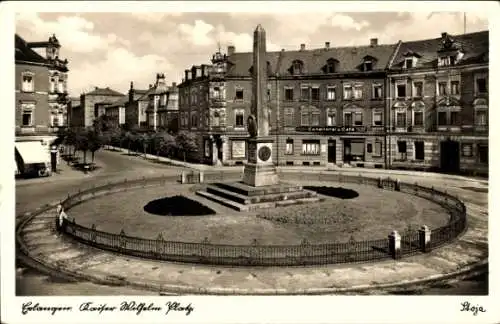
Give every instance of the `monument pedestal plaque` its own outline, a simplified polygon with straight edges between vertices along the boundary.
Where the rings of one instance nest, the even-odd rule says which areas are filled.
[[[276,185],[280,181],[272,159],[273,139],[268,137],[261,137],[259,138],[254,138],[249,140],[248,145],[248,161],[244,168],[243,183],[255,187]]]

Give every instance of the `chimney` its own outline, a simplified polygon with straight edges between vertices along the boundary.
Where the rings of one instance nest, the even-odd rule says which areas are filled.
[[[149,84],[149,89],[150,89],[154,86],[152,84]]]
[[[306,45],[305,44],[301,44],[300,46],[300,50],[302,51],[305,50]]]
[[[443,32],[442,31],[441,36],[443,39],[447,37],[447,32]]]
[[[185,81],[189,80],[188,75],[188,70],[185,70]]]
[[[325,49],[329,49],[330,47],[330,42],[325,42]]]
[[[234,54],[235,52],[235,46],[230,45],[229,47],[228,45],[227,52],[227,56],[230,56]]]
[[[378,44],[378,39],[376,38],[371,38],[370,41],[370,46],[377,46]]]
[[[175,87],[177,86],[176,82],[172,82],[172,87],[176,88]]]
[[[133,81],[131,81],[130,84],[130,90],[133,90]]]

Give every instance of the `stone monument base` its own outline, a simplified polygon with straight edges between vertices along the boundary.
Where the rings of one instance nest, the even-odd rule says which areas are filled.
[[[262,165],[250,163],[247,163],[244,168],[243,181],[247,185],[256,187],[265,186],[269,186],[273,185],[278,184],[279,180],[276,168],[274,165]]]
[[[301,204],[305,203],[316,202],[320,200],[316,192],[305,190],[300,185],[296,185],[284,183],[279,183],[267,186],[262,186],[258,187],[249,185],[241,181],[237,182],[219,183],[214,183],[207,186],[206,190],[197,191],[196,194],[203,197],[221,204],[227,207],[240,211],[248,211],[266,208],[271,208],[296,204]]]

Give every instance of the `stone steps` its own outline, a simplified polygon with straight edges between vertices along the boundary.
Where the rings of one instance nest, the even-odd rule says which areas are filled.
[[[223,189],[240,194],[246,196],[257,196],[275,194],[294,192],[303,190],[301,185],[280,184],[271,186],[259,187],[252,187],[245,184],[241,182],[233,182],[229,183],[216,183],[211,186],[216,186]]]
[[[240,204],[244,204],[245,205],[258,203],[271,202],[300,199],[305,198],[309,198],[315,196],[314,192],[304,190],[300,191],[287,192],[285,193],[268,194],[257,196],[246,196],[242,194],[235,192],[217,186],[209,185],[206,190],[209,193],[231,200]]]

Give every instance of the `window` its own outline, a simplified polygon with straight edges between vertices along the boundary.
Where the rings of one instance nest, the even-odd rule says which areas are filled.
[[[327,126],[335,126],[336,124],[336,113],[334,109],[327,109]]]
[[[353,124],[352,113],[348,112],[346,113],[344,113],[344,126],[352,126]]]
[[[235,98],[237,100],[243,100],[244,96],[243,95],[243,89],[236,89],[236,93]]]
[[[406,85],[404,84],[397,84],[396,89],[396,96],[399,98],[405,98],[406,96]]]
[[[167,94],[163,94],[162,97],[161,104],[162,106],[166,106],[167,104]]]
[[[319,87],[312,87],[311,90],[311,96],[313,101],[319,101],[320,99],[320,91]]]
[[[50,85],[49,89],[50,93],[54,93],[56,89],[56,81],[54,77],[51,77],[50,80]]]
[[[477,78],[476,81],[477,92],[480,93],[487,93],[487,88],[486,79],[484,78]]]
[[[303,87],[305,86],[301,87],[301,100],[303,100],[308,101],[309,99],[309,93],[310,95],[309,87]]]
[[[405,68],[407,68],[408,69],[413,68],[413,60],[412,58],[409,58],[405,59],[405,66],[404,64]]]
[[[29,73],[30,74],[26,73],[22,75],[22,91],[25,92],[33,92],[34,90],[34,78],[33,74]]]
[[[309,126],[310,124],[310,116],[309,109],[302,107],[301,110],[301,125],[304,126]]]
[[[413,87],[414,87],[413,92],[413,97],[416,97],[421,98],[423,95],[423,82],[414,82]]]
[[[331,59],[327,61],[326,72],[329,73],[335,73],[335,61],[332,59]]]
[[[285,100],[288,101],[293,101],[294,98],[293,93],[293,88],[285,88]]]
[[[382,115],[383,117],[382,112],[374,112],[373,115],[373,125],[376,126],[383,126]]]
[[[361,99],[362,97],[362,85],[355,85],[354,90],[354,99]]]
[[[311,120],[311,125],[314,126],[319,126],[320,124],[320,113],[319,109],[313,108],[312,107]]]
[[[379,157],[382,156],[382,142],[378,141],[375,141],[374,145],[374,149],[373,156]]]
[[[303,140],[302,143],[302,154],[305,155],[319,155],[320,153],[320,141],[318,140]]]
[[[440,126],[447,125],[447,113],[443,111],[439,111],[441,112],[438,112],[438,125]]]
[[[330,101],[336,100],[336,88],[332,86],[328,86],[327,89],[327,100],[332,100]]]
[[[373,65],[372,61],[368,60],[367,59],[364,63],[364,71],[372,71],[373,67]]]
[[[472,157],[473,155],[473,153],[472,144],[468,143],[463,143],[462,146],[462,156],[465,157]]]
[[[398,153],[399,159],[403,161],[407,159],[407,145],[406,141],[397,141],[398,151]]]
[[[415,111],[414,113],[413,126],[422,127],[424,125],[423,120],[423,112],[421,111]]]
[[[191,116],[191,127],[197,127],[198,122],[197,118],[197,114],[195,113],[194,112]]]
[[[285,154],[288,155],[293,155],[294,151],[294,148],[293,139],[287,139],[286,142],[286,149]]]
[[[373,99],[382,99],[382,85],[377,84],[373,86]]]
[[[440,57],[438,63],[439,66],[447,66],[454,65],[455,63],[455,57],[453,56],[446,56],[444,57]]]
[[[424,150],[424,142],[422,141],[416,141],[414,142],[415,156],[415,160],[424,160],[424,155],[425,157]]]
[[[291,108],[289,107],[284,109],[285,121],[285,126],[293,126],[295,125],[294,120],[294,108]]]
[[[235,126],[236,128],[240,128],[244,127],[244,111],[242,110],[235,110]]]
[[[220,113],[216,111],[215,113],[214,111],[213,118],[213,125],[211,126],[220,126]]]
[[[447,83],[445,82],[439,82],[438,85],[438,95],[443,96],[445,96],[447,93],[446,89],[447,87]]]
[[[453,125],[459,125],[459,112],[455,111],[451,111],[450,114],[450,124]]]
[[[487,121],[487,111],[478,111],[480,110],[476,111],[476,119],[475,124],[478,126],[487,126],[488,122]]]
[[[210,157],[211,153],[210,144],[210,140],[206,139],[204,142],[204,154],[205,152],[204,156],[206,157]]]
[[[352,86],[350,85],[344,85],[344,100],[348,99],[346,100],[352,99],[353,94],[352,90]]]
[[[478,157],[479,163],[488,163],[488,145],[478,144],[477,148],[478,152]]]
[[[33,118],[34,116],[34,111],[35,105],[33,104],[23,104],[21,105],[22,111],[22,126],[33,126],[34,122]]]
[[[459,81],[451,81],[451,94],[454,95],[458,95],[460,93],[459,88]]]
[[[292,64],[292,70],[294,75],[301,74],[302,72],[303,65],[301,61],[294,61]]]
[[[64,91],[64,83],[63,79],[60,78],[62,77],[60,77],[57,84],[57,90],[59,93],[63,93]]]
[[[406,112],[397,112],[396,115],[396,127],[406,127]]]
[[[224,100],[225,98],[224,92],[222,88],[221,90],[221,87],[217,86],[213,88],[213,98],[219,100]]]
[[[267,89],[267,100],[270,101],[271,101],[271,86],[272,85],[268,84]]]
[[[354,120],[354,125],[359,126],[363,125],[363,117],[362,113],[355,113]]]
[[[367,145],[367,153],[372,153],[372,145],[373,144],[369,143]]]

